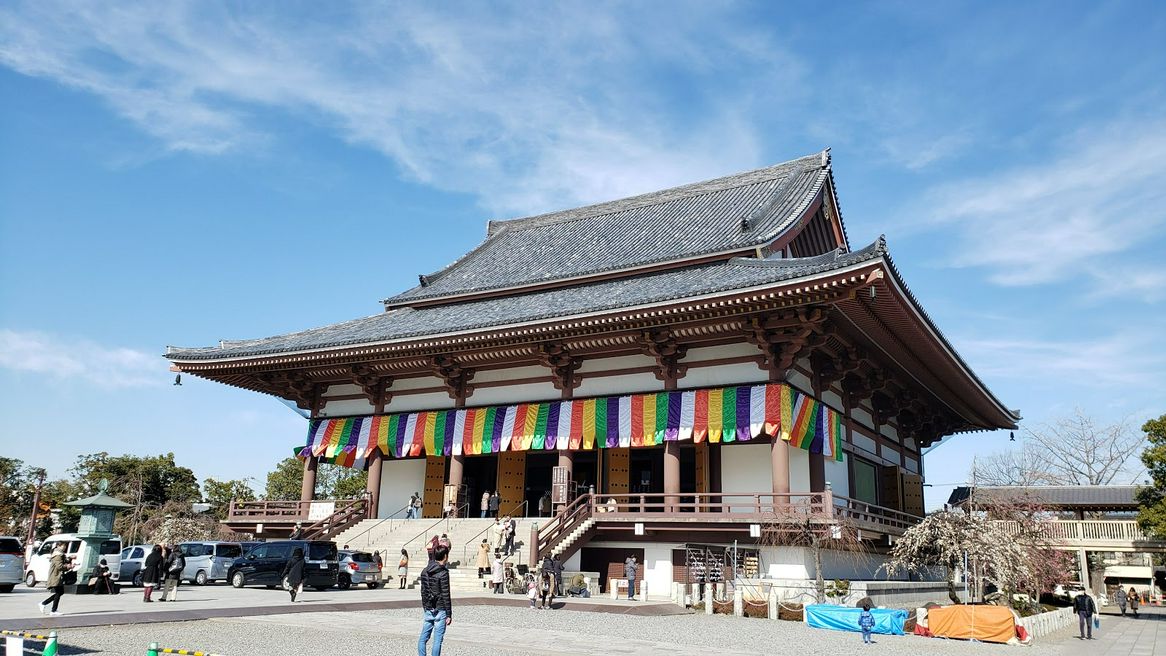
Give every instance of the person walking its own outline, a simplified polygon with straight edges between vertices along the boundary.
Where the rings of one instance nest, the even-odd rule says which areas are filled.
[[[871,634],[875,623],[873,614],[870,611],[870,604],[867,600],[862,602],[862,611],[859,616],[858,622],[862,635],[864,644],[872,644]]]
[[[634,600],[638,567],[636,561],[636,556],[632,555],[625,560],[624,569],[626,577],[628,581],[628,600]]]
[[[494,523],[490,528],[490,543],[494,551],[500,551],[502,547],[502,526],[500,520],[496,518]]]
[[[1125,590],[1119,587],[1114,596],[1115,602],[1119,608],[1122,616],[1125,616],[1127,611],[1127,607],[1129,599]]]
[[[1079,616],[1079,639],[1093,639],[1092,634],[1093,625],[1092,624],[1093,616],[1097,611],[1094,601],[1087,593],[1083,592],[1072,599],[1074,612]]]
[[[478,570],[478,578],[482,579],[485,573],[490,567],[489,554],[490,550],[488,540],[484,538],[479,546],[476,561],[476,566]]]
[[[500,500],[498,493],[494,491],[489,498],[488,505],[489,516],[497,518],[499,510]]]
[[[503,589],[505,581],[504,563],[499,553],[495,552],[491,575],[491,579],[494,589],[493,594],[503,594]]]
[[[504,552],[506,556],[511,556],[514,552],[514,545],[516,529],[516,521],[512,518],[508,516],[504,519],[503,526],[505,539],[504,548]]]
[[[39,604],[40,613],[54,616],[61,615],[58,611],[59,603],[64,591],[64,574],[71,569],[71,563],[66,554],[66,542],[60,542],[52,549],[49,572],[46,582],[46,589],[50,591],[50,596],[44,601]]]
[[[1139,593],[1132,586],[1129,590],[1128,597],[1130,609],[1134,616],[1134,617],[1138,617],[1138,609],[1141,600]]]
[[[490,499],[491,495],[488,490],[483,492],[480,504],[481,518],[486,518],[489,510]]]
[[[447,553],[452,552],[452,545],[451,541],[446,533],[442,533],[438,541],[438,545],[446,547]]]
[[[400,581],[399,589],[405,590],[408,576],[409,555],[406,549],[402,548],[398,566],[398,574]]]
[[[304,572],[305,563],[303,549],[298,547],[293,550],[291,557],[285,564],[281,573],[281,581],[285,581],[288,590],[290,594],[290,600],[294,603],[303,590]]]
[[[383,561],[381,553],[379,550],[373,552],[373,560],[378,570],[378,574],[383,571]]]
[[[539,596],[539,608],[542,610],[548,610],[553,609],[553,601],[555,594],[555,585],[553,576],[550,572],[544,571],[539,578],[539,584],[538,588]]]
[[[409,505],[408,518],[412,519],[416,519],[420,517],[421,512],[423,505],[423,501],[419,492],[415,492],[410,498]]]
[[[147,603],[153,603],[151,596],[154,588],[161,583],[163,572],[163,558],[161,545],[155,544],[145,559],[141,573],[141,577],[143,585],[143,601]]]
[[[421,577],[421,595],[423,611],[423,621],[418,643],[418,656],[426,656],[426,645],[432,635],[433,643],[430,652],[431,656],[440,656],[445,631],[452,622],[452,604],[450,594],[450,581],[447,567],[448,549],[440,545],[435,549],[433,561],[429,562]]]
[[[428,558],[427,557],[428,562],[434,562],[434,552],[439,543],[440,538],[435,533],[426,544],[426,550]]]
[[[164,578],[164,589],[161,601],[176,601],[177,591],[186,563],[185,558],[178,546],[169,547],[169,552],[166,558],[164,566],[165,573]]]

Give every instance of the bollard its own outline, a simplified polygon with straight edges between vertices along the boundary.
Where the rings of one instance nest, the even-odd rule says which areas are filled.
[[[648,586],[646,579],[639,582],[640,591],[638,595],[639,601],[643,602],[647,602]]]
[[[147,656],[158,656],[160,647],[157,642],[151,642],[148,648]]]
[[[44,651],[42,652],[42,656],[57,656],[58,652],[58,648],[57,635],[55,631],[51,631],[47,642]]]
[[[705,584],[705,615],[713,615],[714,591],[714,584]]]
[[[733,609],[733,615],[739,617],[743,617],[744,613],[744,607],[743,590],[740,586],[734,588]]]
[[[768,610],[768,619],[773,620],[779,619],[779,602],[776,588],[771,588],[769,593]]]
[[[24,640],[22,637],[12,636],[5,636],[5,653],[10,655],[19,656],[24,654]]]

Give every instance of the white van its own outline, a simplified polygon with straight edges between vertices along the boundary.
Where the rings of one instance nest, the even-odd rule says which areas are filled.
[[[204,585],[209,582],[225,580],[229,569],[236,559],[242,557],[244,550],[240,543],[230,542],[188,542],[177,545],[185,559],[186,564],[181,578],[199,585]]]
[[[67,543],[66,555],[75,560],[78,566],[84,564],[89,546],[74,533],[51,535],[38,547],[28,562],[24,580],[28,587],[33,587],[38,582],[46,581],[49,573],[52,551],[57,544],[63,542]],[[114,536],[101,543],[97,557],[94,561],[94,565],[102,558],[106,559],[113,581],[120,579],[120,562],[121,540],[119,536]],[[78,576],[83,576],[88,572],[78,572]]]

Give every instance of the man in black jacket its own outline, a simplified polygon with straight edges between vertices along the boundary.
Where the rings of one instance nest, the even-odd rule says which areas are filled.
[[[1087,593],[1083,592],[1074,598],[1073,603],[1073,607],[1079,618],[1080,639],[1088,639],[1092,640],[1092,618],[1096,611],[1096,607],[1092,598]]]
[[[446,627],[452,623],[452,604],[450,594],[450,580],[446,565],[448,557],[448,547],[440,543],[433,551],[433,558],[420,576],[422,605],[424,611],[422,628],[418,643],[418,654],[424,656],[425,646],[432,634],[433,640],[431,656],[440,656],[442,643]]]

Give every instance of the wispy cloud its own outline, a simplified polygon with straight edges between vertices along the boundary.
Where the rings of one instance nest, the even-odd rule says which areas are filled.
[[[803,66],[766,35],[725,15],[721,8],[694,2],[667,12],[619,4],[600,11],[589,5],[463,5],[445,12],[427,5],[369,6],[329,12],[330,24],[295,20],[281,4],[259,10],[213,10],[205,3],[137,3],[121,7],[39,1],[0,11],[0,62],[27,75],[45,78],[98,95],[115,111],[176,151],[215,154],[253,146],[269,136],[251,114],[275,108],[321,124],[349,142],[372,148],[392,158],[412,178],[439,188],[475,194],[493,211],[518,213],[615,197],[720,174],[760,164],[753,126],[743,118],[751,88],[796,88]],[[700,84],[678,95],[648,82],[679,70]],[[731,82],[718,73],[731,62],[738,73]]]
[[[164,363],[159,356],[128,348],[104,346],[85,339],[66,338],[37,332],[0,330],[0,368],[14,371],[48,376],[59,379],[81,380],[105,388],[145,387],[165,384],[168,377]]]
[[[1166,273],[1159,262],[1134,253],[1149,240],[1166,234],[1166,121],[1160,118],[1132,117],[1077,134],[1054,154],[1033,164],[1009,167],[995,174],[940,186],[925,196],[923,227],[954,232],[957,238],[947,263],[953,266],[985,268],[995,284],[1014,286],[1043,284],[1070,279],[1085,279],[1088,294],[1134,296],[1150,301],[1162,299],[1159,285]]]
[[[994,339],[972,338],[955,340],[961,351],[975,367],[977,373],[988,379],[1006,379],[1029,384],[1088,387],[1097,390],[1121,391],[1135,385],[1146,391],[1160,389],[1166,392],[1166,355],[1157,350],[1158,336],[1129,330],[1095,339]]]

